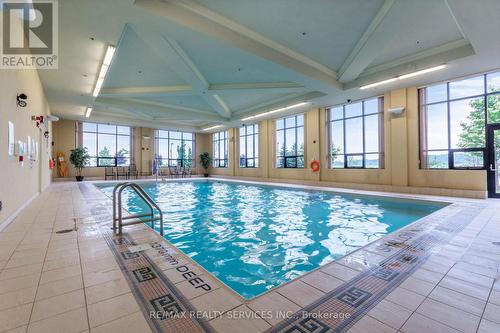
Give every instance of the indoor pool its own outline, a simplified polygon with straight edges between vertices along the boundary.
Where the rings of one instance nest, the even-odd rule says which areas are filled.
[[[294,278],[334,260],[443,207],[444,204],[424,201],[396,199],[372,196],[353,195],[333,192],[305,190],[294,188],[209,180],[180,181],[153,183],[147,182],[139,183],[161,208],[164,215],[165,238],[245,298],[251,298]],[[125,190],[123,196],[124,208],[133,213],[146,212],[146,207],[130,190]],[[114,184],[97,184],[102,191],[111,197]]]

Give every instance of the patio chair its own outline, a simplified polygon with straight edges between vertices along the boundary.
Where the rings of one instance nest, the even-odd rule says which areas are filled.
[[[117,169],[117,173],[116,173],[118,181],[120,178],[121,177],[125,178],[123,179],[128,179],[128,175],[127,171],[125,167],[118,167]]]
[[[109,177],[110,179],[115,180],[115,173],[114,168],[110,167],[105,167],[105,180],[108,180]]]
[[[167,168],[161,167],[158,170],[158,175],[161,177],[169,176],[169,173]]]
[[[189,167],[184,167],[183,170],[182,174],[184,178],[185,177],[191,177],[192,173],[192,169]]]
[[[179,175],[179,173],[177,167],[169,167],[169,176],[172,178],[178,177]]]
[[[135,177],[135,179],[138,179],[138,172],[137,168],[135,164],[130,164],[128,171],[128,178]]]

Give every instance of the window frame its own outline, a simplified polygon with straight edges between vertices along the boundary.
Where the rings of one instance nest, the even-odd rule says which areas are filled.
[[[256,154],[256,146],[258,152],[260,152],[259,146],[259,137],[260,131],[259,124],[253,124],[249,125],[244,125],[239,128],[239,168],[260,168],[259,154]],[[242,163],[241,151],[242,153],[241,144],[241,138],[244,138],[245,146],[245,151],[244,164],[242,167]],[[249,140],[251,141],[253,148],[253,157],[249,158],[247,156]],[[253,130],[252,134],[248,134],[247,128],[252,126]],[[249,165],[248,160],[253,160],[253,165]],[[242,134],[242,130],[245,130],[244,134]]]
[[[298,115],[293,115],[276,119],[274,123],[275,127],[275,139],[277,136],[279,131],[283,131],[283,136],[284,140],[283,145],[286,151],[287,144],[286,139],[286,130],[294,129],[295,139],[295,155],[280,155],[276,146],[276,141],[275,144],[275,160],[275,168],[282,169],[306,169],[305,154],[306,154],[305,139],[306,135],[305,130],[305,126],[306,118],[304,114],[296,114]],[[302,127],[303,133],[303,140],[304,150],[302,155],[298,155],[299,148],[297,144],[298,142],[298,129]],[[294,117],[295,125],[288,128],[286,124],[287,122],[286,120]],[[294,158],[297,164],[294,166],[288,166],[288,160],[293,160]],[[277,127],[277,121],[283,121],[283,128],[279,129]],[[283,157],[283,166],[278,166],[278,159]],[[302,158],[304,165],[300,167],[298,165],[299,158]],[[302,125],[297,125],[298,121],[298,117],[302,117]]]
[[[421,87],[418,90],[418,112],[419,134],[419,169],[426,170],[487,170],[487,129],[489,124],[488,119],[488,96],[500,95],[500,90],[491,92],[488,92],[488,75],[497,73],[495,72],[489,72],[478,75],[475,75]],[[452,141],[451,132],[451,103],[464,100],[478,99],[482,97],[484,108],[484,121],[485,127],[484,136],[484,147],[456,148],[452,148],[451,141]],[[447,128],[447,148],[439,149],[422,149],[425,145],[423,140],[427,141],[426,118],[423,113],[426,106],[446,104]],[[483,93],[459,97],[450,99],[450,83],[459,82],[463,80],[478,78],[481,77],[483,82]],[[483,156],[483,167],[478,167],[471,166],[467,167],[455,166],[455,160],[454,156],[456,152],[460,153],[475,152],[482,152]],[[433,168],[428,166],[428,161],[425,160],[427,153],[432,152],[448,152],[448,168]],[[428,103],[423,103],[426,88],[446,84],[446,98],[441,100]]]
[[[158,129],[154,131],[155,139],[155,158],[159,163],[159,167],[169,167],[167,168],[181,167],[181,168],[185,167],[196,168],[196,152],[195,154],[196,146],[196,134],[192,132],[188,132],[167,130],[160,130]],[[191,165],[187,165],[184,161],[189,161],[189,159],[179,158],[173,158],[170,156],[171,152],[170,147],[172,141],[180,141],[181,146],[186,142],[192,142],[192,152]],[[160,147],[160,141],[167,141],[167,157],[159,157]],[[171,137],[171,133],[180,133],[180,139]],[[184,134],[189,134],[192,136],[192,140],[184,139]],[[160,134],[162,132],[166,132],[167,136],[165,137]],[[177,165],[172,164],[173,160],[177,162]],[[168,162],[165,164],[162,162],[166,160]]]
[[[91,167],[103,168],[108,167],[129,167],[132,163],[133,144],[132,137],[133,139],[132,127],[128,126],[111,124],[103,123],[89,122],[85,121],[79,123],[79,131],[81,134],[81,140],[79,144],[80,147],[85,148],[83,144],[83,137],[85,133],[95,135],[96,149],[94,156],[89,150],[90,159],[95,159],[96,165]],[[99,134],[110,135],[114,136],[115,144],[115,152],[116,152],[114,157],[99,157]],[[118,165],[118,137],[128,137],[129,145],[129,149],[128,164]],[[115,128],[115,133],[107,133],[99,131],[99,125],[114,126]],[[84,124],[95,124],[96,128],[95,132],[93,131],[84,130]],[[124,127],[129,129],[129,134],[122,134],[118,133],[118,127]],[[100,160],[112,160],[114,164],[110,165],[100,165]]]
[[[327,142],[329,169],[337,170],[346,169],[360,169],[377,170],[385,168],[385,146],[384,139],[385,129],[384,124],[385,120],[384,109],[384,96],[377,96],[375,97],[369,98],[353,102],[352,104],[359,103],[361,103],[361,114],[359,115],[346,117],[346,106],[351,104],[345,104],[333,106],[326,109],[327,113]],[[360,118],[362,122],[362,152],[351,153],[347,153],[346,148],[346,140],[347,136],[346,121]],[[378,134],[379,148],[377,152],[366,151],[366,118],[377,115],[378,115]],[[343,153],[335,155],[332,155],[332,127],[334,123],[338,123],[342,121],[343,150],[342,148]],[[367,155],[377,155],[379,156],[379,164],[377,168],[371,168],[366,166],[366,159]],[[375,99],[377,99],[378,103],[378,111],[376,112],[365,113],[365,102]],[[349,157],[353,157],[356,156],[362,156],[362,162],[361,166],[349,166]],[[343,156],[343,167],[333,167],[334,156]],[[337,119],[333,119],[332,114],[332,110],[341,106],[342,108],[342,117]]]
[[[212,147],[213,151],[212,154],[213,155],[212,166],[215,168],[229,168],[229,131],[227,130],[212,133]],[[222,142],[224,145],[224,158],[215,158],[215,151],[220,152],[220,146]],[[224,136],[221,140],[220,135],[222,133],[224,133]],[[216,134],[218,136],[216,140],[215,138]],[[223,161],[223,163],[220,162]]]

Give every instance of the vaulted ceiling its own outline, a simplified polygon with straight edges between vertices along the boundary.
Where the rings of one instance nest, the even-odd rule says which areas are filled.
[[[97,0],[90,1],[66,0],[59,2],[59,69],[39,71],[53,113],[63,118],[83,119],[87,106],[95,107],[89,120],[163,128],[187,129],[197,131],[213,125],[238,125],[245,116],[305,101],[317,106],[329,105],[376,95],[390,89],[433,82],[500,67],[500,2],[496,0],[318,0]],[[445,70],[367,90],[358,89],[362,85],[444,63],[448,64]],[[107,45],[117,45],[117,50],[99,96],[93,98],[92,93]],[[300,108],[288,112],[299,112]]]

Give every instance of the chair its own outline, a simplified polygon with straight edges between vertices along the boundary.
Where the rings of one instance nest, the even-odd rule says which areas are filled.
[[[169,176],[172,178],[179,176],[179,173],[177,167],[170,167],[168,168],[169,172]]]
[[[168,168],[160,167],[158,170],[158,174],[160,177],[169,176],[169,173]]]
[[[184,178],[185,177],[191,177],[192,173],[192,169],[189,167],[184,167],[183,170],[182,174]]]
[[[135,176],[135,179],[138,179],[138,172],[137,168],[135,164],[130,164],[128,171],[128,177],[129,179],[134,176]]]
[[[128,174],[125,167],[119,167],[118,166],[116,175],[118,180],[121,178],[119,177],[123,177],[124,179],[128,179]]]
[[[114,168],[110,167],[105,167],[105,180],[108,180],[108,177],[112,179],[113,180],[115,180],[115,173]]]

